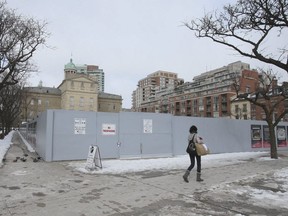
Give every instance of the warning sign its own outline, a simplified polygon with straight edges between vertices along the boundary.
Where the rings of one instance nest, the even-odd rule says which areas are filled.
[[[116,135],[116,125],[114,124],[102,124],[102,134],[105,135]]]

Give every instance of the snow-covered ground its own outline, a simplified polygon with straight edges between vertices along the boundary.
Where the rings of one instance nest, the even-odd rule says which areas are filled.
[[[9,148],[12,143],[12,137],[14,133],[18,133],[17,131],[11,131],[2,141],[0,138],[0,168],[3,164],[3,159],[5,156],[5,155]],[[19,133],[19,134],[22,138],[22,139],[28,150],[28,151],[32,152],[36,152],[35,151],[28,142],[24,139],[23,138],[21,134]]]
[[[0,167],[1,167],[3,163],[2,162],[5,155],[9,148],[12,143],[12,138],[14,131],[10,132],[7,136],[6,135],[2,141],[0,138]]]
[[[157,170],[161,170],[182,169],[187,167],[189,162],[188,156],[186,155],[170,158],[144,159],[122,160],[103,160],[102,163],[103,169],[100,169],[92,171],[85,170],[86,162],[82,161],[69,162],[69,166],[81,172],[93,174],[113,174]],[[247,186],[232,192],[239,194],[248,193],[254,201],[260,204],[267,205],[267,201],[270,204],[273,200],[273,205],[276,205],[282,208],[287,208],[288,198],[288,167],[280,170],[279,170],[274,173],[274,178],[284,183],[280,186],[286,191],[278,192],[274,192],[270,190],[263,190],[252,188]],[[244,152],[240,153],[236,153],[214,154],[208,155],[203,158],[202,163],[205,168],[222,166],[241,163],[245,163],[245,159],[250,159],[272,161],[268,152]],[[12,131],[2,140],[0,140],[0,165],[2,165],[2,161],[7,151],[12,143],[11,141],[13,133]],[[28,149],[33,150],[29,146]],[[280,157],[279,160],[283,160]],[[265,203],[262,201],[265,200]],[[28,145],[30,144],[24,143]]]
[[[115,163],[115,159],[111,160],[106,160],[102,161],[102,169],[98,169],[93,171],[88,170],[85,168],[86,162],[80,161],[70,162],[69,165],[79,171],[85,173],[94,174],[92,173],[102,174],[114,174],[144,171],[159,170],[183,169],[189,166],[189,158],[187,154],[182,156],[178,156],[169,158],[143,159],[135,159],[117,160],[117,163]],[[245,163],[244,159],[256,158],[256,156],[260,160],[272,160],[268,157],[259,157],[267,155],[267,152],[244,152],[239,153],[232,153],[214,154],[202,156],[202,166],[206,168],[215,167],[239,163]]]

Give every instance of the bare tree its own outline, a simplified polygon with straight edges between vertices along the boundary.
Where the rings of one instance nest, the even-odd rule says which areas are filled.
[[[185,23],[186,26],[195,33],[196,37],[201,38],[210,38],[215,42],[229,47],[233,49],[243,56],[258,60],[284,70],[288,73],[288,57],[287,44],[275,43],[269,44],[269,40],[273,37],[277,37],[277,41],[287,41],[288,19],[288,0],[238,0],[236,4],[224,6],[223,11],[219,12],[215,11],[211,13],[206,14],[203,18],[192,20],[191,23]],[[271,48],[272,49],[267,49],[267,43]]]
[[[0,95],[1,101],[0,99],[1,109],[0,116],[2,128],[2,130],[4,133],[4,135],[8,134],[13,126],[17,126],[17,122],[14,121],[18,119],[18,118],[21,112],[22,95],[22,91],[20,85],[10,85],[12,86],[7,86],[0,91]]]
[[[233,86],[236,92],[236,97],[247,101],[262,109],[265,115],[265,120],[267,123],[269,129],[270,145],[271,143],[270,154],[271,158],[278,159],[277,146],[275,128],[281,120],[288,112],[285,110],[284,105],[286,97],[285,92],[286,86],[286,82],[282,86],[278,86],[275,76],[271,70],[266,71],[262,70],[258,79],[255,79],[255,86],[256,90],[250,93],[242,93],[245,92],[241,88],[241,78],[236,77]]]
[[[185,23],[185,26],[192,30],[198,38],[209,38],[215,42],[231,48],[238,53],[243,56],[258,60],[262,62],[274,66],[279,69],[282,69],[288,73],[288,55],[287,44],[275,43],[271,43],[270,39],[277,36],[277,41],[287,41],[288,19],[288,0],[239,0],[233,5],[229,4],[223,8],[221,12],[215,11],[211,13],[205,14],[203,18],[192,20],[191,23]],[[258,87],[253,94],[239,94],[239,86],[236,81],[234,86],[237,92],[237,97],[248,101],[257,106],[262,108],[266,116],[266,121],[268,125],[271,143],[271,158],[278,158],[275,133],[274,129],[286,113],[285,109],[274,119],[275,110],[282,106],[287,98],[283,91],[276,94],[272,85],[275,77],[268,73],[262,73],[265,74],[265,79],[259,79]]]
[[[30,73],[35,70],[32,63],[31,64],[31,59],[37,48],[41,45],[46,45],[46,39],[49,35],[46,30],[47,22],[40,22],[34,19],[21,16],[16,14],[15,10],[9,9],[6,6],[6,2],[0,2],[0,90],[10,85],[15,85]]]

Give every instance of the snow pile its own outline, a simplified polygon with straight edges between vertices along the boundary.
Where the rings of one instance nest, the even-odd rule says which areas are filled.
[[[0,140],[0,168],[3,164],[3,159],[5,156],[5,155],[9,148],[12,143],[12,139],[14,132],[15,131],[11,131],[8,135],[5,136],[3,140]]]
[[[164,170],[181,169],[186,168],[189,164],[189,156],[187,155],[180,156],[169,158],[145,159],[133,159],[120,160],[122,159],[104,160],[102,162],[102,167],[104,168],[91,171],[85,169],[86,162],[84,161],[79,162],[79,161],[70,162],[69,166],[81,172],[93,174],[112,174],[127,173],[144,171],[159,170]],[[239,153],[231,153],[215,154],[207,155],[202,157],[202,164],[204,168],[213,167],[217,167],[221,166],[234,164],[239,163],[243,163],[247,160],[252,158],[259,157],[267,155],[267,152],[243,152]]]

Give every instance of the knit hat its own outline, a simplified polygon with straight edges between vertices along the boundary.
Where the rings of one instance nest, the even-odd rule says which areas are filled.
[[[192,133],[197,133],[198,130],[196,126],[194,125],[193,124],[190,128],[189,132]]]

